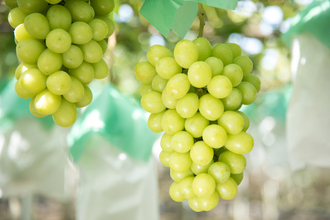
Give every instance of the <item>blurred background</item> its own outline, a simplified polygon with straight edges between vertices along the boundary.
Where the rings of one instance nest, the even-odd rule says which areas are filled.
[[[278,219],[285,220],[321,220],[330,219],[330,170],[299,163],[288,155],[286,140],[285,117],[291,93],[291,82],[294,77],[291,73],[290,62],[290,49],[280,40],[280,35],[288,31],[292,17],[311,3],[313,0],[295,0],[293,5],[289,0],[239,0],[236,10],[230,11],[205,6],[206,24],[204,30],[204,36],[213,44],[231,42],[239,44],[242,48],[244,54],[250,57],[254,65],[253,73],[261,79],[262,87],[257,99],[252,105],[246,106],[242,110],[250,117],[251,125],[248,131],[255,139],[255,146],[253,150],[247,157],[248,164],[237,196],[231,201],[220,200],[219,206],[209,212],[195,213],[191,211],[187,203],[177,203],[171,200],[168,191],[172,181],[169,174],[169,169],[162,166],[158,159],[158,155],[160,151],[159,140],[154,144],[153,153],[158,175],[160,220],[225,220],[229,219],[242,220],[248,219],[253,220],[261,219],[266,220]],[[111,76],[104,81],[110,80],[122,93],[140,100],[139,89],[140,83],[134,78],[134,66],[140,61],[146,60],[146,54],[150,46],[157,44],[164,45],[172,51],[179,37],[172,31],[166,39],[138,13],[142,5],[140,0],[116,0],[116,9],[112,16],[116,24],[116,30],[109,40],[109,50],[106,59],[110,66]],[[15,45],[13,31],[7,21],[7,17],[9,10],[2,0],[0,4],[0,91],[8,80],[13,77],[18,61],[15,54]],[[41,194],[33,197],[32,206],[34,220],[64,220],[75,219],[74,196],[64,202],[58,199]],[[20,209],[19,205],[22,198],[2,198],[2,192],[0,188],[0,220],[18,219]],[[191,40],[198,36],[199,21],[197,17],[186,37]]]

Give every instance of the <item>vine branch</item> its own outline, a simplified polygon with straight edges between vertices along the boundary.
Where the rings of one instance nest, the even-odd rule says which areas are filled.
[[[200,22],[199,33],[198,37],[202,37],[203,36],[204,24],[205,26],[204,17],[205,13],[204,12],[203,7],[201,3],[198,3],[199,13],[199,18]]]

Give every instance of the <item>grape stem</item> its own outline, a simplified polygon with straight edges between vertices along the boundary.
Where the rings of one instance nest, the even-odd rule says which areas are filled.
[[[203,36],[204,24],[205,26],[204,17],[205,13],[204,12],[203,7],[201,3],[198,3],[199,13],[199,18],[200,22],[199,33],[198,37],[202,37]]]

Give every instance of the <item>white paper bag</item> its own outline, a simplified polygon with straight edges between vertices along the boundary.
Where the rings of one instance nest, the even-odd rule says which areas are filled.
[[[315,37],[310,34],[300,34],[294,38],[292,46],[292,73],[296,76],[293,83],[293,91],[287,114],[287,135],[289,154],[294,162],[292,163],[305,163],[322,167],[330,167],[330,142],[328,138],[330,137],[330,50]]]
[[[81,157],[77,163],[80,171],[80,185],[76,200],[77,204],[76,210],[77,220],[159,220],[158,201],[158,188],[156,171],[151,157],[148,163],[133,159],[118,148],[113,146],[107,141],[99,135],[93,135],[89,140]]]

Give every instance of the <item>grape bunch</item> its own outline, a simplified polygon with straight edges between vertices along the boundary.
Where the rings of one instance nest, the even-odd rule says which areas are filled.
[[[210,43],[206,38],[200,37],[193,41],[182,40],[177,43],[173,53],[165,47],[160,45],[155,45],[150,48],[147,54],[148,61],[139,62],[135,67],[136,78],[142,83],[140,90],[142,107],[151,114],[148,120],[148,126],[154,133],[165,132],[161,139],[162,150],[159,157],[163,165],[170,168],[170,176],[174,181],[169,190],[169,194],[174,201],[179,202],[188,199],[191,209],[197,212],[210,210],[216,207],[220,198],[227,200],[234,198],[238,190],[237,186],[243,180],[243,172],[246,166],[246,160],[244,155],[252,150],[254,143],[253,137],[246,132],[250,123],[248,117],[239,110],[243,104],[248,105],[253,103],[260,88],[260,81],[258,77],[251,74],[253,63],[247,56],[242,56],[240,46],[234,43],[218,44],[212,48]]]
[[[93,96],[88,84],[94,79],[101,79],[107,77],[109,70],[108,66],[102,58],[107,49],[107,39],[114,31],[114,24],[108,14],[114,9],[114,0],[92,0],[88,1],[80,0],[5,0],[6,5],[11,8],[8,17],[9,24],[14,28],[17,58],[21,61],[15,72],[16,81],[15,90],[18,96],[25,99],[31,99],[29,107],[31,113],[37,117],[52,115],[53,119],[59,126],[66,127],[71,126],[77,118],[77,109],[89,105]]]

